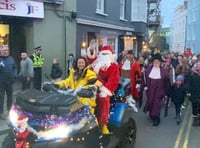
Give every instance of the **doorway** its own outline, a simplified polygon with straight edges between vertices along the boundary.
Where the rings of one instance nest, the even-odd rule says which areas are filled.
[[[25,28],[26,24],[31,21],[26,20],[28,19],[18,17],[2,16],[0,18],[0,44],[6,44],[9,46],[10,50],[10,55],[14,58],[17,65],[18,71],[19,71],[20,66],[20,62],[21,58],[20,57],[20,53],[22,50],[26,50],[26,45],[27,41],[26,40],[26,35]]]

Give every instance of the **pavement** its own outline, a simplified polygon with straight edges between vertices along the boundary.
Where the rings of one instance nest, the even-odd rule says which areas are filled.
[[[18,81],[16,81],[13,85],[13,101],[17,100],[16,99],[17,94],[21,91],[21,83]],[[7,124],[7,120],[0,120],[0,135],[3,135],[7,133],[9,129],[8,125]],[[7,112],[6,109],[6,99],[5,97],[5,101],[4,108],[5,112]]]

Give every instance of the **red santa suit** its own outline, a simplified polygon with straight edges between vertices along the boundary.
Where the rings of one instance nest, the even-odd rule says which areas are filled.
[[[100,51],[98,56],[96,60],[91,65],[98,77],[98,82],[102,85],[99,87],[99,91],[97,96],[97,100],[96,115],[99,123],[101,127],[102,126],[107,124],[109,114],[110,110],[110,98],[113,94],[113,92],[117,89],[119,81],[119,72],[118,65],[114,62],[114,58],[112,50],[113,49],[109,46],[104,46]]]
[[[16,134],[17,138],[15,145],[16,148],[26,148],[28,147],[27,138],[29,136],[30,132],[28,129],[28,124],[27,122],[28,120],[29,119],[24,116],[19,116],[17,125],[18,133]]]
[[[16,126],[16,127],[18,131],[16,135],[16,137],[15,148],[28,148],[29,146],[28,139],[27,139],[30,134],[31,133],[36,134],[34,135],[39,136],[38,132],[34,129],[28,125],[28,118],[26,116],[22,115],[20,116],[19,116],[15,126]]]

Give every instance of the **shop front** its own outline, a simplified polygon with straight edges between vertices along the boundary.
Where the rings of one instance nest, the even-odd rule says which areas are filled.
[[[97,40],[96,41],[97,49],[98,52],[102,46],[106,45],[110,45],[115,53],[115,55],[118,55],[120,51],[124,50],[124,46],[122,50],[120,46],[120,39],[122,38],[120,37],[125,35],[125,31],[123,30],[126,30],[124,27],[112,25],[109,24],[92,21],[87,21],[87,23],[80,19],[81,20],[77,20],[78,24],[77,25],[77,53],[79,53],[79,55],[84,55],[85,51],[89,45],[89,42],[93,39]],[[133,32],[133,29],[131,28],[127,28],[132,32]],[[132,43],[133,44],[129,44],[129,47],[134,44]],[[83,47],[82,45],[83,45],[85,46]],[[128,47],[128,42],[127,45]],[[85,43],[83,44],[81,43]]]
[[[116,55],[118,55],[123,52],[121,51],[128,50],[133,50],[135,54],[136,57],[138,57],[139,53],[142,52],[143,46],[145,40],[146,32],[146,27],[145,23],[133,23],[133,27],[131,28],[119,26],[111,25],[103,23],[92,21],[83,21],[82,19],[78,19],[77,22],[77,49],[77,53],[82,54],[83,56],[85,49],[89,46],[89,42],[93,39],[95,39],[97,43],[97,50],[99,50],[102,46],[106,45],[110,45],[114,51]]]
[[[10,49],[10,53],[14,58],[16,61],[19,70],[20,52],[20,51],[25,50],[27,50],[27,44],[31,41],[29,40],[31,36],[28,36],[28,35],[32,29],[33,18],[40,18],[40,19],[44,17],[44,9],[43,4],[42,2],[26,1],[4,0],[0,0],[0,45],[7,45]]]

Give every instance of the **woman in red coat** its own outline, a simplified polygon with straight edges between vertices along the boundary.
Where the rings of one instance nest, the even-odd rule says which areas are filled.
[[[139,86],[140,88],[141,72],[141,68],[139,64],[135,58],[132,50],[130,50],[127,52],[127,56],[126,54],[125,59],[123,59],[119,65],[120,72],[120,76],[123,78],[130,78],[131,82],[131,94],[133,98],[134,98],[137,102],[140,97],[140,91]]]

